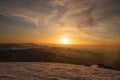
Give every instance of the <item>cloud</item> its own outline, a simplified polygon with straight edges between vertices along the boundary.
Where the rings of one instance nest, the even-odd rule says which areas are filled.
[[[97,39],[115,39],[115,38],[120,36],[120,1],[118,0],[0,0],[0,14],[7,16],[14,16],[20,18],[21,18],[25,21],[35,24],[35,32],[42,34],[42,32],[48,32],[46,33],[57,34],[55,33],[61,34],[59,33],[66,34],[70,34],[76,36],[76,35],[80,37],[86,37]]]
[[[51,6],[65,6],[66,4],[69,0],[51,0],[51,2],[49,2],[53,5]]]
[[[88,36],[92,36],[96,38],[96,37],[104,39],[106,38],[107,39],[114,39],[115,37],[119,37],[120,35],[120,31],[119,33],[120,27],[118,26],[120,26],[119,22],[120,14],[120,1],[116,0],[99,0],[101,1],[95,0],[70,0],[68,4],[66,4],[67,9],[65,13],[61,19],[60,21],[64,22],[64,24],[71,24],[71,26],[74,26],[78,28],[80,33],[81,32],[82,32],[88,35]]]

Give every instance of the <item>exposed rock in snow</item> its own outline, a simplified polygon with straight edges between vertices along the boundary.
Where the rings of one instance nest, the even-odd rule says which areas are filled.
[[[90,67],[83,66],[79,65],[68,64],[52,63],[36,62],[0,62],[0,80],[120,80],[120,71],[108,69],[100,68],[96,65],[94,65]]]

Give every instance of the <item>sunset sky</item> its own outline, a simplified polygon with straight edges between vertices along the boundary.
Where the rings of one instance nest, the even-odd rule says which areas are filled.
[[[120,45],[120,0],[0,0],[0,43],[15,43],[13,42],[22,43],[43,43],[56,44],[60,44],[62,39],[68,39],[65,41],[69,40],[69,44],[100,44],[116,45]]]

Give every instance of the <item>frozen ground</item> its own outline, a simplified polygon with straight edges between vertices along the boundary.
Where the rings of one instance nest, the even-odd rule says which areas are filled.
[[[35,62],[0,62],[0,80],[120,80],[120,71],[107,69],[99,68],[100,67],[93,65],[95,66],[88,67],[81,65],[66,64],[54,63]]]

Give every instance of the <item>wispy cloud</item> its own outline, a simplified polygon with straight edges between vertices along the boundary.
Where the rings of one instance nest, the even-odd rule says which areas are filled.
[[[119,38],[120,34],[120,1],[118,0],[0,0],[0,14],[5,15],[3,16],[8,16],[20,18],[25,21],[35,24],[35,32],[39,33],[37,34],[42,34],[42,32],[52,33],[52,34],[56,33],[61,34],[59,33],[66,34],[70,34],[74,36],[76,36],[76,35],[80,37],[87,38],[87,37],[95,39],[112,39]],[[84,37],[83,35],[84,33]]]

